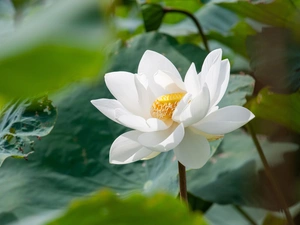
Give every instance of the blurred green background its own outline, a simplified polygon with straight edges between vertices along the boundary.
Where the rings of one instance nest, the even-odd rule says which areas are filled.
[[[115,138],[128,130],[106,118],[90,104],[90,100],[100,98],[112,98],[103,81],[104,73],[112,71],[127,71],[135,73],[140,59],[145,50],[150,49],[161,53],[171,60],[183,76],[193,61],[199,72],[203,61],[208,52],[197,27],[191,18],[199,22],[208,43],[209,50],[223,48],[223,58],[229,58],[231,65],[231,79],[226,95],[219,105],[243,105],[251,110],[256,116],[252,124],[274,174],[287,202],[296,224],[300,224],[300,166],[299,146],[300,118],[300,38],[300,0],[258,0],[248,1],[226,0],[97,0],[0,0],[0,166],[0,224],[38,225],[43,224],[59,225],[78,224],[90,225],[99,224],[163,224],[260,225],[285,224],[284,216],[271,188],[251,137],[244,128],[226,135],[222,141],[210,143],[215,154],[202,169],[187,171],[190,208],[185,207],[177,199],[178,192],[177,163],[173,161],[172,151],[145,162],[138,162],[126,165],[109,165],[108,160],[109,148]]]

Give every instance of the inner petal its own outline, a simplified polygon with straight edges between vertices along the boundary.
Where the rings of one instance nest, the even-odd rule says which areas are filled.
[[[174,93],[165,95],[158,97],[153,103],[150,112],[152,117],[162,120],[166,120],[171,119],[174,111],[178,103],[183,97],[186,94],[184,93],[178,92],[180,93]]]

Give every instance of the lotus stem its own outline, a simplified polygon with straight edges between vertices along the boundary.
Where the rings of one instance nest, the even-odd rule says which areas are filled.
[[[195,16],[191,13],[185,10],[180,9],[168,8],[163,8],[164,12],[167,13],[180,13],[185,15],[189,17],[195,24],[198,30],[199,34],[201,37],[206,50],[206,51],[210,52],[208,44],[208,42],[201,26],[199,22]]]
[[[186,179],[186,169],[184,165],[183,165],[178,161],[179,180],[180,194],[180,199],[187,204],[188,204],[187,190]]]
[[[276,198],[284,212],[288,223],[290,225],[295,225],[293,219],[291,215],[287,204],[283,194],[281,190],[278,185],[278,184],[273,175],[270,167],[265,156],[262,148],[258,140],[254,130],[250,122],[247,124],[247,128],[251,135],[253,141],[255,145],[259,155],[264,167],[265,171],[266,174],[270,182],[272,188],[274,192]]]

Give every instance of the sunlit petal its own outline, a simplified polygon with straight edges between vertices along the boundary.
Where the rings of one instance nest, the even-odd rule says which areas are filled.
[[[214,112],[213,112],[207,116],[198,123],[193,125],[193,127],[197,129],[210,134],[214,134],[218,135],[223,134],[230,132],[239,128],[251,120],[255,117],[252,112],[245,108],[240,106],[229,106],[220,109]]]
[[[126,109],[134,114],[139,115],[141,114],[140,108],[138,102],[138,94],[136,89],[135,82],[134,74],[126,72],[110,72],[112,73],[107,73],[104,78],[107,86],[112,95],[123,105]]]
[[[184,136],[184,128],[183,124],[179,124],[179,125],[174,123],[170,128],[166,130],[147,133],[144,133],[139,136],[139,143],[148,148],[155,151],[165,152],[170,150],[177,146],[180,143]]]
[[[140,144],[138,143],[137,139],[141,132],[135,131],[130,131],[128,132],[123,134],[118,137],[113,143],[110,150],[109,161],[113,164],[125,164],[134,162],[146,157],[150,155],[152,152],[151,150],[146,148]]]

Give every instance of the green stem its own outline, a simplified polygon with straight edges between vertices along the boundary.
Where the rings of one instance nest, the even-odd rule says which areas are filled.
[[[257,223],[244,211],[241,207],[237,205],[233,205],[236,210],[242,215],[243,215],[246,220],[251,224],[253,225],[257,225]]]
[[[164,8],[164,12],[167,13],[180,13],[185,15],[189,17],[195,24],[198,30],[199,34],[201,37],[204,44],[205,48],[208,52],[210,51],[209,48],[207,40],[202,28],[199,22],[193,14],[185,10],[169,8]]]
[[[187,204],[188,204],[187,190],[186,179],[186,169],[184,165],[183,165],[178,161],[179,180],[180,194],[180,199]]]
[[[264,166],[265,172],[270,182],[271,186],[272,187],[276,197],[284,212],[289,225],[295,225],[292,217],[289,210],[283,194],[278,185],[273,175],[270,167],[265,156],[261,146],[257,138],[254,130],[250,122],[247,125],[248,130],[250,133],[253,141],[255,145],[261,160]]]

